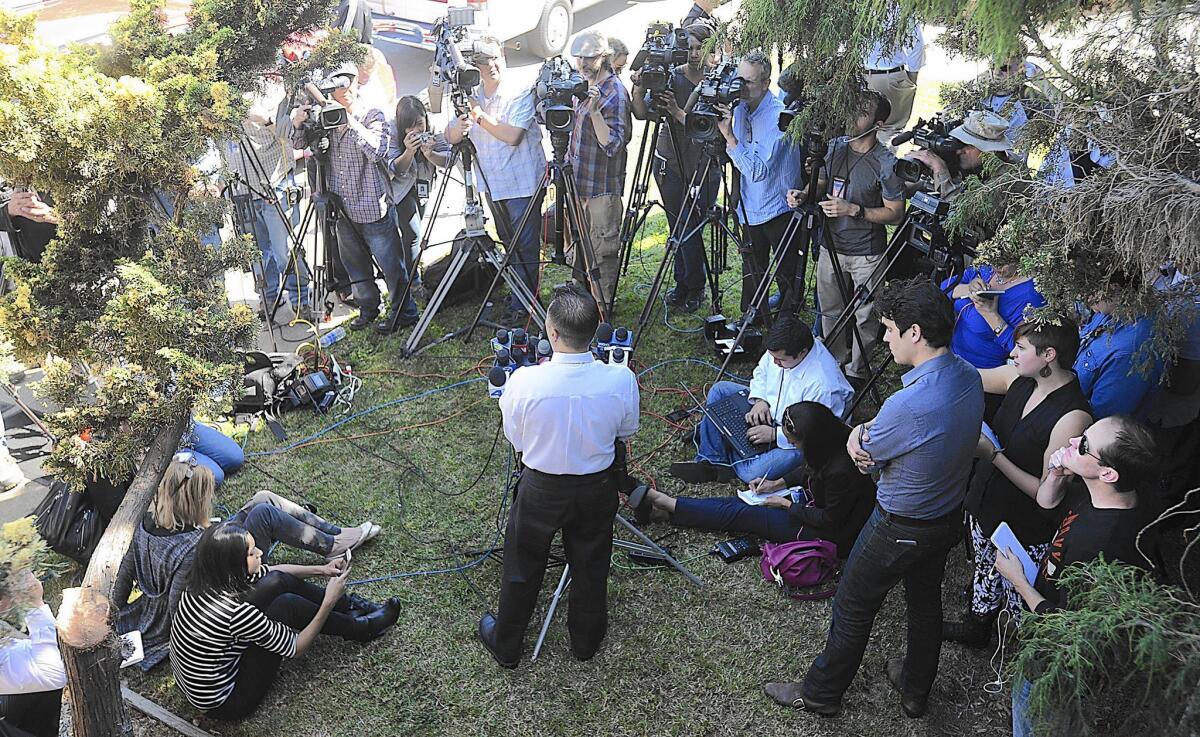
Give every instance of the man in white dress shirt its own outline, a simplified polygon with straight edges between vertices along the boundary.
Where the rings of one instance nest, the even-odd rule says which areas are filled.
[[[880,94],[890,103],[890,116],[877,130],[876,134],[880,143],[892,149],[891,139],[904,130],[911,115],[917,87],[918,74],[925,61],[925,47],[922,27],[913,20],[906,30],[906,38],[903,46],[890,53],[886,52],[884,43],[877,43],[864,61],[864,75],[867,88]],[[890,13],[898,12],[893,4]]]
[[[547,310],[546,333],[555,353],[546,364],[523,368],[512,375],[500,400],[505,435],[522,458],[524,467],[506,529],[502,581],[497,614],[485,613],[479,624],[478,636],[500,666],[514,669],[520,660],[524,634],[540,591],[551,543],[557,531],[562,529],[564,553],[571,570],[568,627],[573,655],[582,661],[591,658],[599,647],[607,628],[607,582],[612,544],[612,526],[618,506],[618,476],[624,472],[616,463],[616,444],[632,436],[639,427],[640,403],[636,377],[628,368],[595,361],[589,347],[600,320],[596,301],[579,285],[560,286]]]
[[[46,737],[59,734],[59,719],[63,690],[67,680],[64,665],[59,651],[54,616],[43,600],[43,587],[29,569],[14,572],[8,587],[8,594],[0,598],[0,610],[24,610],[28,639],[11,639],[0,648],[0,734],[18,737]]]
[[[810,326],[790,314],[784,314],[772,325],[764,341],[766,350],[755,369],[749,388],[749,409],[745,416],[747,438],[755,445],[771,447],[751,458],[741,458],[725,435],[706,414],[699,427],[696,461],[671,464],[669,473],[687,483],[700,483],[731,479],[734,475],[746,482],[756,478],[779,478],[801,465],[804,460],[802,452],[790,443],[783,432],[781,423],[785,410],[794,403],[805,401],[819,402],[830,408],[834,415],[844,419],[853,391],[838,363],[822,343],[814,340]],[[747,388],[734,382],[722,381],[712,385],[706,402],[709,407]]]

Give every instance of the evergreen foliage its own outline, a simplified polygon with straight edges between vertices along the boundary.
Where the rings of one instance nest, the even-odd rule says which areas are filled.
[[[1038,734],[1061,734],[1066,723],[1073,734],[1093,734],[1103,729],[1118,733],[1189,735],[1200,729],[1200,631],[1200,606],[1179,598],[1177,590],[1159,585],[1134,566],[1100,560],[1065,568],[1059,581],[1071,604],[1069,609],[1043,616],[1026,616],[1020,624],[1020,648],[1010,670],[1031,681],[1030,710]]]
[[[68,478],[99,473],[115,478],[129,475],[157,430],[180,413],[221,403],[240,384],[241,366],[235,350],[252,344],[256,317],[243,306],[229,307],[222,278],[228,268],[245,268],[254,250],[248,241],[232,241],[215,250],[200,241],[223,220],[224,202],[207,191],[194,167],[212,141],[231,137],[240,127],[248,94],[259,88],[268,75],[281,75],[293,84],[316,68],[352,56],[349,36],[333,34],[301,63],[282,69],[281,46],[292,34],[311,31],[328,19],[333,0],[198,0],[192,6],[185,30],[168,31],[162,0],[134,0],[131,14],[112,25],[112,47],[55,49],[35,40],[33,19],[0,11],[0,127],[8,133],[0,142],[0,173],[11,182],[53,194],[61,224],[40,265],[16,261],[7,270],[17,285],[0,305],[0,328],[24,362],[44,365],[47,374],[38,391],[64,408],[46,419],[59,441],[47,463],[48,470]]]

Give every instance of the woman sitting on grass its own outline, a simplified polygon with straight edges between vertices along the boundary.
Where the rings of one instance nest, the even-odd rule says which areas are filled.
[[[842,558],[847,555],[873,507],[875,496],[875,485],[872,479],[858,472],[845,449],[850,429],[823,404],[805,401],[789,405],[784,414],[783,430],[788,440],[803,451],[805,465],[778,479],[757,478],[750,482],[751,490],[761,494],[803,484],[812,500],[809,505],[793,503],[789,495],[771,496],[760,506],[749,505],[736,496],[716,498],[675,498],[653,489],[647,491],[643,501],[631,497],[630,504],[644,509],[647,504],[679,526],[753,535],[770,542],[821,539],[835,543]]]
[[[277,565],[272,570],[262,563],[263,554],[252,534],[235,522],[224,522],[205,529],[196,546],[194,564],[171,625],[170,656],[174,677],[190,703],[214,719],[231,720],[244,718],[256,709],[274,682],[282,659],[301,656],[312,645],[318,633],[337,635],[346,640],[367,641],[379,636],[398,619],[400,602],[394,597],[381,609],[365,614],[356,611],[344,592],[351,565],[342,558],[321,566]],[[300,579],[318,575],[331,577],[324,589]]]
[[[166,658],[170,624],[191,571],[197,540],[212,521],[215,486],[213,474],[207,467],[190,458],[186,461],[173,460],[158,487],[156,497],[134,534],[133,542],[118,574],[116,601],[123,603],[116,625],[119,633],[141,630],[145,655],[138,667],[147,672]],[[268,549],[277,542],[316,553],[329,559],[341,557],[346,550],[356,548],[377,535],[381,528],[369,522],[357,527],[341,529],[294,502],[267,491],[260,491],[228,519],[247,529]],[[351,603],[365,612],[380,606],[353,595]],[[135,601],[126,604],[135,580],[142,594]]]

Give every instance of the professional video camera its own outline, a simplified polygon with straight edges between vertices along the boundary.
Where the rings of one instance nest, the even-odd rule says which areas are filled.
[[[945,121],[939,112],[929,120],[919,119],[913,129],[897,135],[892,141],[893,146],[898,146],[911,140],[920,148],[930,151],[944,161],[951,175],[959,174],[958,152],[966,145],[948,133],[961,124],[962,120]],[[926,164],[914,160],[898,159],[895,166],[895,173],[907,183],[932,182],[933,174]]]
[[[694,142],[701,143],[716,140],[720,135],[717,125],[722,116],[715,106],[722,105],[731,106],[744,97],[744,80],[736,74],[737,64],[733,61],[724,61],[719,64],[703,78],[696,88],[694,94],[696,102],[685,118],[685,132]]]
[[[535,86],[535,113],[538,121],[552,134],[569,134],[575,123],[574,102],[575,98],[581,101],[587,98],[588,84],[576,70],[562,57],[558,56],[548,60],[541,66]]]
[[[429,88],[430,112],[440,113],[443,95],[448,87],[457,112],[464,112],[466,108],[466,99],[480,83],[480,72],[474,65],[466,61],[464,51],[473,55],[475,48],[475,42],[468,29],[475,23],[475,9],[467,7],[450,7],[446,18],[438,21],[433,30],[435,48]]]
[[[640,72],[639,86],[653,94],[668,91],[671,70],[676,66],[687,63],[688,59],[688,38],[684,28],[674,28],[670,22],[659,21],[649,24],[643,46],[635,55],[630,66],[631,70]]]

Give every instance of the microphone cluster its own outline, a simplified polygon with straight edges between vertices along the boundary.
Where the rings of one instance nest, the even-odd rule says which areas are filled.
[[[548,361],[554,352],[548,339],[529,334],[522,328],[510,330],[500,328],[490,342],[494,355],[494,363],[488,374],[489,396],[499,399],[510,374],[526,366],[536,365]]]
[[[628,367],[632,352],[633,332],[624,326],[615,328],[607,322],[603,322],[598,326],[595,336],[593,352],[597,359],[606,363]]]

